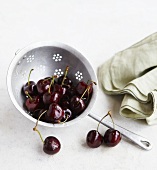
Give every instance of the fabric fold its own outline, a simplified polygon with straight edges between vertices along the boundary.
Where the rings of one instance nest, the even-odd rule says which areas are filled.
[[[157,91],[156,92],[157,86],[157,33],[154,33],[141,41],[123,51],[120,52],[114,55],[111,59],[107,61],[98,68],[98,79],[105,93],[112,95],[117,95],[124,94],[123,100],[121,104],[120,113],[121,115],[129,118],[138,119],[146,119],[148,125],[157,124],[157,113],[156,109]]]

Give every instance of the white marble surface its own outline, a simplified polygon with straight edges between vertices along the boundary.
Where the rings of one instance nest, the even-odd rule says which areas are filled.
[[[12,1],[7,0],[1,1],[0,6],[0,59],[1,67],[0,75],[1,79],[0,88],[0,92],[1,96],[0,101],[0,170],[23,170],[34,169],[47,170],[51,169],[56,170],[78,170],[82,169],[87,170],[101,170],[105,169],[110,170],[157,170],[156,160],[157,150],[157,126],[149,126],[143,121],[135,121],[121,117],[118,112],[120,106],[121,98],[114,96],[108,96],[102,93],[100,88],[97,100],[92,110],[92,112],[102,116],[110,109],[113,113],[113,117],[116,123],[151,140],[154,148],[150,151],[143,150],[124,139],[121,142],[116,148],[109,148],[102,146],[97,149],[91,149],[86,146],[85,141],[86,135],[88,131],[96,127],[98,123],[87,117],[77,124],[63,129],[53,129],[40,126],[40,130],[44,137],[50,135],[54,135],[59,138],[62,144],[61,152],[53,156],[46,155],[42,150],[42,144],[37,134],[32,131],[34,124],[27,119],[16,110],[9,98],[6,85],[6,77],[8,66],[17,50],[33,42],[46,40],[59,41],[68,44],[75,48],[87,57],[91,62],[96,72],[99,65],[109,59],[115,53],[126,48],[152,33],[156,32],[157,26],[157,4],[156,0],[140,0],[136,1],[126,0],[117,1],[111,0],[57,0],[29,0],[25,1],[16,0]],[[103,133],[108,128],[100,126],[100,131]]]

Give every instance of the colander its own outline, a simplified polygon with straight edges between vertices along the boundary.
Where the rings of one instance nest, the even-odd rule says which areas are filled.
[[[97,78],[95,73],[89,61],[79,52],[73,48],[69,46],[62,43],[56,42],[38,42],[29,45],[22,49],[17,51],[14,58],[11,63],[8,70],[7,79],[7,85],[9,94],[12,101],[15,106],[19,111],[21,113],[30,120],[36,123],[36,119],[31,116],[27,110],[23,107],[24,99],[21,90],[23,85],[27,82],[29,73],[31,69],[35,69],[34,70],[31,75],[31,80],[37,82],[38,80],[49,76],[56,75],[60,76],[64,74],[64,69],[65,71],[66,66],[69,66],[69,70],[68,75],[76,85],[80,81],[86,81],[91,80],[97,83]],[[95,115],[90,113],[96,99],[98,86],[93,85],[93,93],[90,102],[87,107],[83,112],[83,113],[76,118],[72,120],[66,122],[62,124],[55,124],[39,121],[39,125],[50,127],[65,127],[73,124],[77,122],[83,118],[87,115],[99,122],[101,118]],[[115,125],[116,129],[120,131],[122,135],[129,139],[144,149],[149,150],[153,147],[147,139],[117,125]],[[112,128],[112,123],[105,120],[104,119],[101,123],[107,127]]]

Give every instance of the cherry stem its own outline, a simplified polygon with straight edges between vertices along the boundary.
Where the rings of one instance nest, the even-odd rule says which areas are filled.
[[[35,131],[39,134],[41,140],[44,144],[44,141],[41,134],[37,128],[38,124],[39,121],[43,114],[44,114],[48,111],[46,110],[43,112],[42,112],[38,118],[38,119],[34,128],[32,129]]]
[[[52,78],[48,91],[49,94],[51,91],[51,86],[54,85],[54,81],[56,77],[57,79],[57,76],[52,76]]]
[[[59,121],[58,123],[62,124],[66,122],[68,120],[69,116],[67,113],[66,118],[63,122]]]
[[[65,70],[63,79],[61,85],[62,87],[64,84],[64,82],[68,73],[69,67],[68,65]]]
[[[78,103],[80,102],[80,101],[86,93],[87,91],[88,93],[88,99],[89,97],[89,91],[91,87],[90,85],[91,85],[90,83],[85,90],[80,98],[80,99]],[[93,84],[97,85],[96,82],[95,82],[91,80],[90,80],[92,84]],[[88,79],[88,81],[87,84],[89,81]]]
[[[97,83],[92,80],[88,80],[87,83],[88,85],[90,81],[91,83],[89,84],[93,84],[97,85]]]
[[[99,122],[97,127],[97,131],[98,131],[100,123],[101,123],[104,118],[108,116],[108,112],[106,115],[102,117],[102,118]]]
[[[111,115],[111,111],[109,111],[108,114],[110,117],[112,121],[113,125],[113,129],[115,129],[115,124]]]
[[[25,91],[25,94],[29,97],[32,102],[33,100],[33,99],[28,92],[29,91]]]
[[[113,129],[115,129],[115,124],[111,115],[111,111],[107,111],[109,112],[104,116],[103,117],[99,122],[97,127],[97,131],[98,131],[100,123],[101,123],[103,119],[109,115],[112,121],[113,125]]]
[[[30,78],[31,72],[35,69],[31,69],[29,73],[28,80],[28,87],[30,84]]]

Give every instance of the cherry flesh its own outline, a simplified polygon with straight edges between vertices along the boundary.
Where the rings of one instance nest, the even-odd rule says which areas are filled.
[[[86,138],[86,142],[88,146],[92,148],[96,148],[100,146],[103,142],[103,138],[101,134],[96,130],[93,130],[89,131]]]
[[[50,155],[53,155],[59,152],[61,148],[61,146],[60,142],[57,138],[53,136],[50,136],[48,137],[44,140],[43,151],[46,153]]]
[[[64,116],[64,112],[62,108],[57,104],[56,103],[52,103],[49,107],[49,108],[46,114],[46,119],[50,122],[55,123],[59,123]]]
[[[119,131],[114,129],[109,129],[105,132],[104,137],[104,143],[108,146],[113,147],[117,145],[121,140],[121,135]]]

